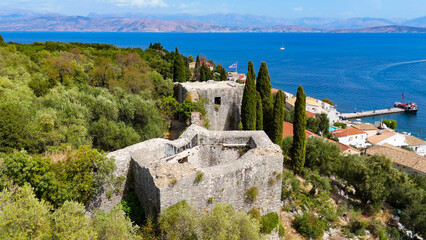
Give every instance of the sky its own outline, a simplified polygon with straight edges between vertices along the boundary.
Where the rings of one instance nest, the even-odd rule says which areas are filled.
[[[426,0],[260,0],[151,0],[0,0],[0,9],[14,9],[27,10],[36,12],[51,13],[57,13],[65,15],[73,15],[86,16],[91,13],[104,14],[120,14],[127,13],[158,14],[169,15],[187,13],[195,15],[203,15],[219,13],[230,14],[234,13],[283,18],[319,17],[336,18],[367,17],[394,18],[402,18],[407,19],[421,17],[426,15]]]

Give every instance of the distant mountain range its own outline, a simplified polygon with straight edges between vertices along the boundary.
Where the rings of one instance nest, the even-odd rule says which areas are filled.
[[[227,14],[216,14],[201,16],[197,16],[188,14],[172,15],[145,15],[137,14],[115,15],[103,15],[91,14],[85,17],[81,16],[67,16],[56,14],[39,14],[27,11],[0,11],[0,31],[64,31],[87,32],[405,32],[426,33],[426,17],[418,18],[409,20],[403,19],[361,18],[353,18],[340,20],[336,19],[322,18],[309,18],[293,19],[275,18],[249,15]]]

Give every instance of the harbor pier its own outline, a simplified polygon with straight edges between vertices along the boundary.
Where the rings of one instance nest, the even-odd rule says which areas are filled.
[[[401,108],[389,108],[387,109],[373,110],[369,111],[365,111],[350,113],[342,113],[341,115],[343,118],[350,119],[368,117],[382,115],[392,114],[397,113],[401,113],[405,112],[405,110]]]

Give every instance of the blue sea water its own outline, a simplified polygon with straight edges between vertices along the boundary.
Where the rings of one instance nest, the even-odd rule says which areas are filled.
[[[267,63],[273,87],[294,93],[299,85],[303,86],[306,94],[318,99],[331,98],[340,112],[380,109],[391,107],[392,103],[400,100],[401,94],[405,91],[406,101],[415,101],[419,107],[418,114],[396,114],[379,117],[363,118],[363,122],[372,122],[385,118],[398,120],[398,131],[410,132],[417,137],[422,129],[421,138],[426,139],[426,34],[412,34],[352,33],[344,34],[322,33],[81,33],[59,32],[0,32],[6,41],[26,43],[50,41],[100,43],[113,44],[122,47],[134,47],[147,48],[150,42],[161,42],[166,49],[173,50],[176,46],[183,55],[194,55],[201,54],[226,67],[238,61],[238,72],[246,72],[248,60],[252,60],[258,69],[262,60]],[[279,50],[283,42],[286,50]]]

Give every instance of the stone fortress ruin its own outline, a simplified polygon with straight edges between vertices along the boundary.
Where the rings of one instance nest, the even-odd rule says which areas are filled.
[[[175,88],[175,95],[178,101],[181,103],[187,98],[193,101],[199,101],[200,97],[204,98],[206,102],[205,107],[208,116],[206,116],[209,121],[209,129],[214,130],[237,130],[240,119],[241,104],[245,85],[237,83],[233,81],[216,81],[210,80],[206,82],[190,82],[178,83]]]
[[[184,200],[191,204],[200,211],[204,211],[212,207],[214,203],[223,202],[228,203],[238,210],[248,211],[253,208],[258,208],[262,214],[270,212],[279,212],[281,192],[281,176],[283,165],[283,157],[280,147],[272,143],[266,134],[262,131],[211,131],[196,125],[192,125],[176,140],[172,141],[165,139],[153,139],[127,147],[109,154],[108,157],[114,158],[117,166],[116,175],[127,179],[120,192],[108,197],[103,193],[93,202],[92,206],[107,210],[114,206],[120,201],[127,190],[133,190],[138,197],[145,212],[149,216],[153,216],[170,206]]]

